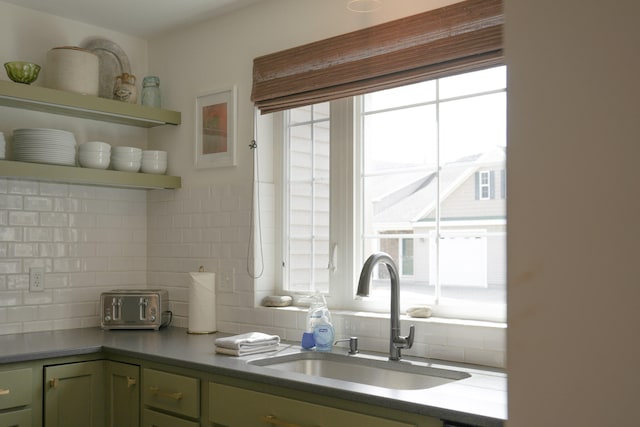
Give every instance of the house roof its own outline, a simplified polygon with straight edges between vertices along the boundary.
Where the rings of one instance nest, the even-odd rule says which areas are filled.
[[[411,224],[427,218],[434,212],[436,206],[437,188],[436,171],[432,169],[393,175],[383,175],[369,178],[371,188],[375,189],[377,195],[373,197],[373,222],[377,224],[391,223],[396,224],[401,223]],[[464,157],[443,165],[440,173],[441,189],[440,199],[444,201],[479,170],[505,163],[505,147],[497,147],[493,150]]]

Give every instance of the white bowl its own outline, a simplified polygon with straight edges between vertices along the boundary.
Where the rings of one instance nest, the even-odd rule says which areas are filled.
[[[116,154],[132,154],[141,156],[142,152],[142,149],[134,147],[120,146],[116,146],[112,147],[112,152]]]
[[[145,159],[162,159],[166,160],[167,158],[167,152],[165,151],[153,150],[143,150],[142,153],[142,158]]]
[[[143,173],[158,174],[164,174],[167,169],[167,162],[152,162],[143,160],[141,164],[141,170]]]
[[[141,161],[126,161],[112,158],[111,163],[113,169],[118,171],[133,172],[139,172],[141,165]]]
[[[105,169],[109,166],[110,162],[110,155],[91,155],[80,153],[78,157],[79,162],[81,166],[86,168]]]
[[[111,150],[111,145],[107,143],[98,141],[89,141],[83,143],[78,146],[79,151],[89,151],[110,152]]]
[[[141,159],[139,158],[124,157],[118,156],[113,156],[112,154],[111,159],[111,161],[130,162],[134,162],[141,163]]]
[[[114,158],[115,158],[126,161],[138,161],[142,160],[142,157],[138,155],[132,154],[121,154],[111,153],[112,160]]]

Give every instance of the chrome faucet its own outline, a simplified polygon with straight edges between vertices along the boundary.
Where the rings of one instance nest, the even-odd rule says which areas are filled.
[[[363,266],[359,280],[357,292],[357,296],[369,296],[369,291],[371,274],[376,264],[381,263],[386,264],[390,276],[391,288],[390,329],[390,337],[389,360],[400,360],[401,356],[401,349],[405,348],[408,349],[412,347],[414,339],[414,326],[410,325],[410,331],[408,336],[400,336],[400,330],[399,307],[400,292],[398,271],[395,263],[389,255],[383,252],[379,252],[371,255],[366,261]]]

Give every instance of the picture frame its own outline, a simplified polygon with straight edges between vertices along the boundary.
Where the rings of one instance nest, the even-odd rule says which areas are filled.
[[[204,93],[196,97],[195,144],[195,169],[236,166],[236,118],[237,88],[234,86],[227,89]]]

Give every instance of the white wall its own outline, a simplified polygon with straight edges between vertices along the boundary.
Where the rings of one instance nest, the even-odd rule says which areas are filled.
[[[508,69],[508,189],[508,321],[509,425],[518,427],[549,426],[637,426],[640,347],[637,304],[640,297],[638,246],[640,240],[639,157],[640,41],[640,3],[635,0],[605,2],[598,0],[507,0],[506,46]]]
[[[29,126],[36,120],[41,127],[59,127],[73,131],[78,138],[102,138],[120,145],[138,144],[169,151],[169,173],[182,176],[183,188],[175,191],[157,191],[109,190],[109,198],[146,200],[146,224],[132,222],[146,230],[147,252],[137,261],[146,262],[146,271],[130,271],[132,264],[118,263],[136,247],[124,241],[108,246],[116,227],[132,227],[125,212],[113,212],[120,217],[95,238],[95,251],[114,247],[114,261],[97,267],[89,262],[102,259],[103,254],[72,257],[81,270],[60,272],[63,279],[59,287],[67,290],[68,300],[64,300],[56,289],[50,288],[51,300],[41,300],[27,290],[27,274],[30,263],[55,262],[54,257],[35,254],[28,256],[10,252],[11,242],[0,241],[0,270],[7,261],[16,271],[0,271],[0,334],[33,330],[93,326],[98,325],[97,302],[100,291],[123,286],[160,286],[169,290],[175,325],[186,326],[188,313],[188,273],[203,265],[207,270],[231,277],[231,285],[218,290],[217,316],[219,330],[233,333],[254,330],[276,333],[287,339],[298,340],[305,323],[305,311],[263,309],[254,305],[265,295],[272,293],[274,282],[274,253],[273,249],[275,188],[270,179],[272,162],[267,130],[260,132],[261,209],[263,228],[265,274],[255,282],[246,271],[251,205],[252,153],[247,147],[253,136],[253,108],[250,101],[252,62],[254,57],[441,6],[452,1],[445,0],[385,2],[381,11],[374,14],[354,14],[347,11],[343,0],[269,0],[206,23],[150,40],[146,42],[98,28],[32,12],[0,2],[0,32],[7,51],[30,52],[25,59],[42,61],[48,48],[62,44],[80,44],[85,37],[99,35],[119,43],[129,55],[135,75],[155,74],[160,77],[164,106],[182,112],[182,125],[160,127],[146,130],[50,115],[2,109],[0,130],[7,132],[14,128],[15,121],[24,120],[19,126]],[[238,165],[230,168],[196,170],[193,166],[195,97],[200,94],[233,86],[238,87]],[[505,330],[504,326],[452,324],[433,321],[416,321],[417,345],[404,353],[504,367],[505,359]],[[388,318],[377,315],[335,314],[336,328],[338,336],[359,335],[362,349],[388,350]],[[30,209],[15,207],[11,213],[1,205],[0,227],[12,227],[10,217],[34,216]],[[14,21],[30,28],[38,24],[47,32],[38,40],[15,38],[25,32],[11,26]],[[15,193],[9,182],[0,186],[0,202],[3,196],[32,197]],[[76,273],[93,275],[97,282],[71,281]],[[80,186],[63,186],[61,191],[75,194]],[[62,228],[74,234],[77,228],[71,220]],[[46,184],[30,189],[36,195],[47,189]],[[95,213],[89,220],[99,224],[104,218]],[[81,313],[69,308],[76,303],[84,304]],[[89,198],[103,198],[103,189],[97,191]],[[88,234],[100,227],[86,224]],[[269,121],[261,121],[260,128],[269,129]],[[55,304],[57,309],[56,317],[48,313]]]
[[[305,325],[305,312],[270,310],[254,306],[265,296],[272,293],[274,285],[274,187],[272,183],[269,131],[258,134],[261,181],[261,207],[263,231],[265,275],[255,282],[246,271],[251,199],[252,155],[248,145],[253,136],[254,112],[250,99],[253,58],[273,52],[441,6],[452,1],[396,1],[392,4],[385,2],[379,14],[354,14],[347,11],[344,1],[270,0],[195,27],[151,40],[149,44],[149,69],[167,78],[162,90],[183,113],[183,125],[174,129],[153,129],[150,143],[170,151],[172,165],[183,178],[183,190],[162,195],[162,200],[151,199],[149,205],[150,241],[159,238],[161,245],[149,245],[149,278],[162,286],[170,286],[178,323],[185,322],[188,309],[186,298],[188,279],[185,273],[201,265],[222,275],[233,274],[235,285],[233,291],[218,288],[218,327],[227,332],[239,333],[258,329],[276,333],[287,339],[298,340]],[[197,170],[193,167],[194,116],[195,98],[198,94],[234,86],[238,87],[238,165],[232,168]],[[504,367],[505,328],[454,326],[432,322],[417,322],[419,344],[410,353]],[[362,347],[386,351],[388,347],[388,320],[377,316],[334,315],[339,336],[359,335]]]
[[[94,38],[105,38],[118,44],[126,53],[130,62],[132,73],[140,79],[147,73],[147,41],[117,33],[109,30],[30,10],[0,1],[0,63],[22,60],[34,62],[44,67],[34,85],[43,86],[46,74],[45,58],[48,50],[60,46],[79,46],[88,40]],[[106,124],[95,121],[78,119],[42,113],[26,113],[22,110],[0,107],[0,131],[9,137],[13,129],[25,127],[53,127],[74,132],[78,143],[99,139],[118,145],[132,145],[142,147],[146,146],[147,130],[128,126]],[[0,73],[0,79],[9,80],[2,66]]]
[[[98,326],[98,301],[101,291],[124,287],[144,287],[147,282],[147,192],[139,190],[122,190],[87,186],[45,183],[0,179],[0,334]],[[96,37],[109,39],[119,44],[127,52],[134,75],[143,76],[147,69],[147,42],[108,30],[29,10],[13,5],[0,2],[0,63],[15,60],[33,61],[44,67],[35,85],[41,87],[46,72],[45,57],[48,50],[58,46],[82,44],[87,39]],[[78,143],[98,139],[117,145],[147,146],[147,129],[8,108],[0,106],[0,129],[10,144],[13,129],[28,127],[48,127],[73,131]],[[45,292],[28,293],[28,273],[31,266],[45,266]],[[3,68],[0,79],[8,80]]]

